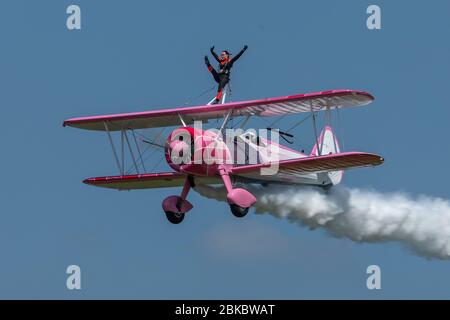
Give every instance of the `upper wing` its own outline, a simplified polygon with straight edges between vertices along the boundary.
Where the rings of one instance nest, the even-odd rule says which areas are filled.
[[[186,179],[186,175],[174,172],[166,172],[162,173],[140,174],[133,175],[115,176],[90,178],[83,180],[84,183],[100,187],[122,190],[144,189],[153,188],[178,187],[183,185]],[[221,182],[220,177],[195,177],[194,180],[196,184],[216,184]]]
[[[278,161],[279,168],[278,166],[277,174],[296,174],[313,173],[333,171],[370,166],[374,166],[382,164],[384,160],[381,156],[374,154],[358,152],[346,152],[348,153],[343,153],[320,156],[315,156]],[[250,176],[255,178],[261,176],[261,168],[267,168],[272,164],[268,163],[265,164],[247,165],[232,168],[232,173],[236,175]]]
[[[108,126],[108,130],[113,131],[132,129],[139,129],[180,125],[180,116],[187,124],[197,120],[206,122],[210,119],[215,119],[225,116],[228,111],[232,110],[231,117],[252,115],[261,116],[280,116],[285,114],[318,111],[328,108],[332,109],[337,107],[342,108],[366,105],[374,100],[373,96],[366,92],[350,90],[333,90],[306,94],[302,94],[272,98],[239,102],[235,102],[218,105],[211,105],[158,110],[132,113],[75,118],[64,121],[64,126],[70,126],[82,129],[105,131],[105,122]]]

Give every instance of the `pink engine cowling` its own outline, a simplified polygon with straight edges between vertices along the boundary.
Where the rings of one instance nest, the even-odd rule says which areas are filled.
[[[231,155],[226,145],[220,137],[214,132],[206,130],[200,130],[190,127],[181,127],[173,131],[166,140],[165,149],[165,154],[166,160],[170,167],[179,172],[189,174],[211,176],[217,174],[219,166],[230,166],[231,162]]]

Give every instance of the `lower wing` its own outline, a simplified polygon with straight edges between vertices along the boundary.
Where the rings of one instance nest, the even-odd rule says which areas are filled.
[[[232,168],[232,174],[235,175],[250,176],[254,178],[262,177],[269,178],[271,175],[284,174],[282,175],[328,172],[362,167],[375,166],[382,164],[385,160],[380,156],[375,154],[358,152],[347,152],[320,156],[315,156],[283,160],[278,162],[241,166]],[[271,166],[273,170],[272,174],[268,170]]]
[[[162,173],[139,174],[133,175],[112,176],[89,178],[84,180],[83,182],[90,185],[107,188],[122,190],[147,189],[154,188],[177,187],[182,187],[186,179],[186,175],[174,172],[164,172]],[[195,177],[195,184],[213,184],[222,183],[220,177]]]
[[[350,152],[320,156],[315,156],[285,160],[279,162],[233,167],[231,170],[231,176],[239,176],[270,179],[271,175],[265,174],[262,170],[275,166],[276,170],[274,175],[281,175],[285,176],[308,173],[316,173],[379,165],[383,163],[384,159],[380,156],[375,154],[356,152]],[[177,187],[183,186],[186,178],[185,174],[174,172],[113,176],[90,178],[83,180],[84,183],[100,187],[122,190],[145,189],[154,188]],[[218,176],[206,177],[200,176],[195,176],[195,184],[222,184],[222,179]]]

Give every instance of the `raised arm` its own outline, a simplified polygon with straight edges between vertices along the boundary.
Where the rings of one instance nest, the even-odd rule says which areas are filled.
[[[211,54],[212,54],[217,61],[218,62],[220,62],[220,60],[218,56],[215,52],[214,49],[216,47],[212,46],[210,49]]]
[[[235,56],[232,58],[230,62],[232,63],[236,62],[247,49],[248,47],[246,44],[241,51]]]

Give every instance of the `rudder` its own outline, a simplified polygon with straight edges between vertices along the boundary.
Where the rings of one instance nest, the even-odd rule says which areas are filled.
[[[330,126],[326,126],[322,131],[319,137],[318,142],[314,146],[311,153],[311,156],[326,155],[340,153],[340,149],[338,140]],[[343,170],[338,171],[332,171],[327,173],[333,185],[339,184],[341,182],[343,174]]]

